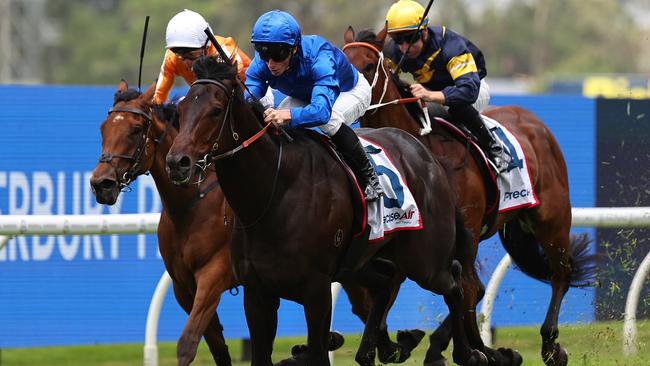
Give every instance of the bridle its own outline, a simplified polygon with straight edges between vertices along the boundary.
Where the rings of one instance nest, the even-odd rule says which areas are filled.
[[[203,85],[208,84],[217,86],[224,92],[228,99],[220,130],[211,149],[201,160],[197,161],[196,166],[204,173],[207,168],[215,161],[232,157],[238,152],[248,147],[266,133],[273,123],[268,123],[252,136],[236,147],[223,153],[217,154],[219,144],[227,119],[232,137],[235,142],[239,140],[239,135],[234,129],[232,111],[232,102],[235,96],[235,88],[230,88],[221,81],[213,79],[199,79],[192,83],[190,89],[196,85]],[[266,205],[259,217],[247,224],[238,226],[237,229],[244,229],[249,228],[255,225],[265,216],[271,205],[276,188],[281,166],[283,146],[281,138],[280,143],[278,158],[270,195]]]
[[[151,129],[152,121],[151,114],[144,111],[138,108],[125,106],[119,107],[114,106],[109,109],[108,114],[116,112],[123,112],[135,114],[144,117],[147,125],[142,134],[141,139],[135,151],[131,156],[127,155],[109,153],[111,152],[102,153],[99,158],[99,162],[108,164],[116,171],[117,181],[120,190],[130,189],[129,185],[137,176],[137,172],[140,168],[142,155],[146,154],[146,150],[149,143],[149,134]],[[120,158],[128,160],[132,162],[130,167],[121,176],[117,172],[117,168],[112,163],[113,158]]]
[[[269,128],[272,124],[270,123],[266,125],[258,132],[238,146],[221,154],[217,154],[217,150],[219,149],[219,142],[223,133],[227,118],[233,140],[237,142],[240,137],[238,133],[234,129],[232,113],[232,101],[234,98],[235,90],[234,88],[230,88],[220,81],[212,79],[199,79],[192,83],[191,87],[194,87],[195,85],[208,84],[214,85],[222,89],[228,98],[228,102],[226,108],[220,130],[209,152],[200,160],[195,164],[203,171],[215,161],[233,156],[234,154],[247,147],[260,138]]]
[[[395,99],[387,102],[383,102],[383,99],[387,91],[388,85],[389,75],[384,62],[384,56],[383,52],[373,45],[367,42],[352,42],[345,44],[342,50],[344,51],[348,48],[353,47],[362,47],[372,50],[379,58],[371,87],[372,90],[376,85],[378,78],[380,66],[384,74],[384,86],[379,100],[376,104],[370,105],[367,109],[367,111],[372,110],[371,115],[377,112],[377,109],[384,106],[395,104],[399,104],[419,102],[420,99],[416,97],[404,98]],[[419,130],[420,135],[425,135],[431,132],[431,124],[426,105],[419,104],[423,109],[425,120],[423,121],[423,128]]]
[[[345,44],[342,50],[344,51],[351,47],[363,47],[369,49],[375,53],[378,57],[378,62],[376,68],[374,77],[371,86],[373,90],[377,83],[380,69],[381,68],[384,74],[384,83],[382,93],[379,100],[376,104],[370,106],[367,110],[374,110],[370,113],[372,114],[376,113],[376,109],[382,106],[382,102],[387,90],[388,84],[388,80],[389,76],[384,64],[384,56],[383,52],[370,43],[364,42],[352,42]]]

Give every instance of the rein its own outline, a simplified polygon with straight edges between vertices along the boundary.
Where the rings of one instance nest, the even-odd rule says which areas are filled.
[[[197,162],[197,166],[204,171],[209,165],[218,160],[231,157],[238,152],[248,147],[263,136],[274,123],[267,123],[262,129],[246,140],[240,145],[232,149],[218,155],[214,155],[219,147],[219,141],[223,132],[226,120],[228,117],[233,140],[238,141],[240,136],[234,131],[232,113],[232,101],[234,98],[235,89],[233,88],[229,91],[227,86],[220,81],[212,79],[199,79],[192,83],[191,87],[194,87],[195,85],[208,84],[214,85],[223,90],[228,97],[228,102],[220,131],[210,151],[204,157],[201,161]],[[280,138],[280,143],[277,163],[272,185],[271,189],[271,193],[266,205],[259,217],[248,224],[236,226],[237,229],[244,229],[249,228],[257,224],[266,214],[270,208],[274,196],[281,167],[283,148],[282,140]]]
[[[214,155],[219,146],[218,143],[224,130],[226,118],[230,117],[229,122],[233,138],[235,141],[239,141],[239,135],[234,131],[232,115],[231,112],[232,101],[234,97],[234,88],[230,92],[227,86],[223,83],[219,81],[211,79],[198,79],[191,85],[210,84],[215,85],[222,89],[228,96],[228,102],[222,123],[222,125],[216,140],[211,150],[200,162],[208,165],[200,167],[203,170],[213,162],[224,158],[228,158],[232,156],[236,153],[248,147],[266,133],[272,123],[267,124],[259,131],[251,137],[246,140],[240,145],[230,150],[220,154]]]
[[[417,97],[401,98],[382,103],[384,97],[387,91],[389,76],[384,64],[384,56],[383,52],[373,45],[367,42],[360,42],[352,42],[345,44],[342,50],[344,51],[348,48],[355,47],[362,47],[372,50],[379,58],[371,87],[373,90],[377,83],[380,66],[384,74],[384,84],[382,93],[377,103],[369,106],[366,110],[373,110],[370,115],[376,113],[379,108],[389,105],[400,104],[415,103],[421,100]],[[428,113],[426,103],[424,105],[420,105],[423,109],[425,119],[423,128],[419,130],[420,135],[425,135],[431,132],[431,124]]]
[[[148,136],[151,130],[152,120],[151,114],[134,107],[111,107],[108,112],[108,114],[120,112],[132,113],[144,117],[147,123],[147,127],[142,135],[140,142],[134,153],[130,156],[121,154],[113,154],[109,152],[100,154],[99,162],[109,164],[117,172],[117,168],[111,164],[112,160],[115,158],[120,158],[132,161],[133,162],[130,168],[126,170],[122,176],[117,174],[117,182],[121,190],[126,188],[130,188],[129,184],[134,180],[137,175],[136,173],[140,166],[143,153],[146,155],[146,149],[149,142]]]

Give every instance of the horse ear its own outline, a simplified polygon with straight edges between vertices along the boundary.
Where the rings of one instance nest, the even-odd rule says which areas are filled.
[[[353,26],[348,26],[348,28],[345,32],[344,34],[344,38],[345,44],[347,44],[353,42],[355,37],[355,33],[353,28],[351,27]]]
[[[123,79],[122,78],[117,87],[117,91],[120,92],[124,92],[128,90],[128,83]]]
[[[145,101],[145,102],[150,103],[152,102],[157,82],[157,80],[155,80],[142,95],[140,98]]]
[[[375,40],[380,44],[383,46],[383,43],[384,45],[387,34],[387,28],[385,24],[384,26],[376,36]]]

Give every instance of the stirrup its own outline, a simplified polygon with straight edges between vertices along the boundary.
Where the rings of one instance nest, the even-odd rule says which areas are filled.
[[[382,197],[384,193],[378,183],[376,187],[373,184],[369,183],[366,187],[364,192],[365,200],[368,202],[375,201]]]
[[[365,201],[374,201],[379,199],[384,193],[383,189],[376,174],[373,170],[373,174],[369,174],[366,186],[364,191]]]

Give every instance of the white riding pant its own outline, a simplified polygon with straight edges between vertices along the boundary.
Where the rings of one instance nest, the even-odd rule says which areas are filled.
[[[489,104],[491,96],[490,93],[490,88],[487,82],[482,78],[480,85],[479,94],[477,99],[473,106],[480,114]]]
[[[342,124],[350,125],[365,113],[370,104],[372,91],[369,84],[363,75],[359,74],[356,86],[347,92],[341,92],[333,105],[330,120],[324,125],[318,126],[322,132],[331,137],[337,132]],[[287,109],[306,106],[308,103],[302,100],[292,97],[286,97],[279,105],[277,109]]]

